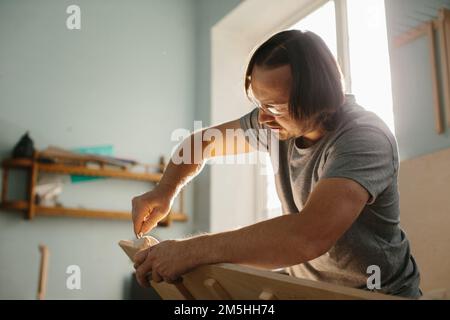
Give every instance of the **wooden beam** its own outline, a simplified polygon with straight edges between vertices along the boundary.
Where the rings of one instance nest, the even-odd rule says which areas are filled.
[[[228,292],[224,289],[216,279],[212,278],[207,278],[203,283],[204,285],[208,290],[211,294],[214,299],[219,300],[230,300],[232,299]]]
[[[194,299],[205,300],[212,299],[216,299],[217,295],[212,295],[210,289],[204,285],[205,281],[213,282],[207,279],[212,279],[215,281],[210,287],[216,283],[220,283],[220,287],[228,294],[220,297],[241,300],[272,299],[289,300],[309,299],[330,300],[346,300],[350,299],[379,300],[405,300],[405,298],[340,286],[328,283],[297,278],[268,271],[232,264],[218,264],[214,265],[205,265],[195,269],[187,274],[183,275],[183,283]],[[158,283],[151,282],[153,287],[163,299],[186,299],[175,286],[164,282]]]
[[[85,166],[70,166],[58,164],[38,164],[38,168],[40,171],[49,172],[80,175],[102,177],[107,177],[138,180],[154,182],[159,182],[162,175],[159,173],[136,173],[122,170],[108,169],[104,169],[98,168],[98,169],[83,167]]]
[[[127,220],[131,220],[131,213],[127,211],[121,211],[101,210],[60,207],[54,206],[56,207],[36,205],[35,210],[35,215],[40,216],[63,216],[83,218],[112,219]],[[7,210],[14,210],[29,211],[29,203],[26,201],[9,201],[1,203],[1,208]],[[171,216],[172,221],[184,222],[188,220],[188,216],[186,214],[173,211]]]
[[[431,21],[429,22],[425,22],[414,28],[394,38],[394,44],[396,47],[400,47],[419,38],[428,35],[429,23],[432,23],[433,30],[438,28],[438,22],[436,21]]]
[[[447,116],[447,126],[450,126],[450,53],[450,19],[449,10],[440,9],[439,13],[438,24],[439,34],[440,50],[440,54],[442,70],[442,85],[444,100],[444,104]]]
[[[40,270],[37,297],[38,300],[42,300],[45,298],[47,283],[48,267],[49,255],[49,251],[47,246],[43,245],[39,245],[39,250],[41,254]]]
[[[7,210],[28,210],[29,204],[27,201],[6,201],[1,203],[1,208]]]
[[[24,167],[24,168],[31,167],[33,163],[33,161],[32,159],[24,158],[14,158],[10,159],[6,159],[2,162],[2,166],[5,167],[9,167],[7,168],[13,167],[17,168]]]
[[[428,22],[427,34],[429,49],[429,53],[431,69],[432,74],[431,77],[432,81],[433,101],[435,117],[435,126],[437,134],[443,134],[444,128],[442,122],[442,117],[440,105],[439,88],[438,76],[436,60],[435,44],[433,24]]]
[[[7,168],[3,167],[3,172],[2,187],[1,202],[3,203],[7,202],[8,188],[8,174],[9,168]]]
[[[29,173],[29,204],[27,212],[27,219],[31,220],[32,219],[33,219],[35,214],[36,200],[36,186],[38,175],[38,165],[36,159],[37,155],[35,152],[33,164],[32,165],[31,170]]]

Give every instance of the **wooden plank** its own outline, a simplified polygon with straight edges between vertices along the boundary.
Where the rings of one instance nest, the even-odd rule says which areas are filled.
[[[427,291],[443,288],[450,289],[450,216],[449,212],[450,204],[449,192],[450,188],[450,148],[403,161],[400,163],[399,177],[400,207],[402,227],[408,235],[414,257],[420,269],[421,275],[420,287],[426,295]]]
[[[9,210],[28,210],[29,204],[27,201],[5,201],[7,202],[2,202],[1,207],[2,209]]]
[[[145,236],[141,238],[133,240],[120,240],[118,244],[124,251],[130,259],[133,263],[134,261],[134,257],[139,251],[144,250],[150,247],[159,243],[159,242],[156,238],[149,236]]]
[[[156,283],[152,280],[150,283],[160,296],[166,300],[194,300],[194,298],[190,293],[189,291],[185,290],[185,287],[181,287],[180,285],[171,284],[164,282]]]
[[[4,167],[13,168],[18,168],[22,167],[27,168],[31,167],[33,163],[33,161],[32,159],[24,158],[15,158],[11,159],[6,159],[2,162],[2,166]]]
[[[38,173],[38,166],[36,161],[33,161],[33,164],[31,168],[31,172],[29,172],[29,203],[27,215],[27,219],[31,220],[32,219],[33,219],[35,214],[36,200],[36,191],[35,189],[37,181]]]
[[[131,220],[131,213],[127,211],[113,211],[107,210],[85,209],[62,207],[57,207],[41,206],[37,205],[36,208],[36,214],[40,216],[64,216],[84,218],[111,219],[127,220]],[[176,213],[172,218],[173,220],[178,221],[186,221],[187,219],[186,214]]]
[[[173,211],[171,213],[171,217],[172,221],[184,222],[188,221],[188,215],[185,214],[185,213]]]
[[[339,286],[332,284],[297,278],[269,271],[261,270],[239,265],[227,264],[218,264],[216,265],[207,265],[199,267],[183,276],[185,286],[195,299],[212,299],[216,298],[204,284],[205,280],[210,279],[215,279],[228,294],[232,299],[247,300],[254,300],[262,298],[268,298],[284,300],[313,299],[322,299],[326,300],[335,299],[358,299],[381,300],[404,300],[403,298],[351,288]],[[170,292],[164,290],[162,283],[152,283],[152,285],[159,294],[165,299],[177,299],[177,294],[173,293],[174,287]],[[265,294],[261,296],[263,292],[269,292],[270,295]]]
[[[89,218],[106,219],[110,219],[131,220],[131,212],[115,211],[102,210],[86,209],[82,209],[62,207],[57,207],[41,206],[37,205],[36,208],[36,215],[41,216],[64,216],[68,217]]]
[[[70,174],[90,176],[103,177],[108,177],[124,179],[129,179],[154,182],[159,182],[162,176],[160,173],[136,173],[122,170],[106,169],[97,169],[89,168],[82,166],[70,166],[58,164],[38,164],[38,168],[40,171],[57,173]]]
[[[217,280],[212,278],[208,278],[203,282],[204,286],[208,289],[212,296],[214,300],[231,300],[232,298],[229,294],[220,284]]]
[[[440,53],[441,62],[442,70],[442,84],[444,100],[444,104],[447,116],[447,126],[450,126],[450,39],[450,23],[449,10],[440,9],[439,13],[438,24],[439,31]]]
[[[447,82],[447,86],[444,87],[444,89],[449,96],[447,97],[448,99],[447,109],[447,114],[450,114],[450,10],[445,9],[441,9],[440,13],[444,22],[445,36],[444,47],[445,45],[445,50],[447,54],[446,60],[447,68],[445,73],[445,68],[443,71],[446,75]],[[447,122],[450,127],[450,115],[448,115],[448,120]]]
[[[62,207],[57,207],[43,206],[37,205],[35,208],[35,212],[37,216],[64,216],[86,218],[110,219],[129,220],[131,219],[131,213],[126,211],[113,211],[105,210],[85,209]],[[29,203],[26,201],[8,201],[1,204],[1,208],[7,210],[29,210]],[[181,213],[177,212],[172,212],[173,216],[172,217],[173,221],[185,222],[189,219],[186,214]]]
[[[48,247],[44,245],[39,245],[39,249],[41,256],[39,279],[37,297],[38,300],[42,300],[45,298],[47,282],[48,269],[49,253]]]
[[[278,300],[276,296],[269,290],[265,290],[261,292],[258,298],[260,299],[258,300]]]
[[[433,28],[436,29],[438,28],[438,22],[436,21],[430,21],[421,24],[415,28],[412,29],[394,38],[394,44],[396,47],[400,47],[419,38],[424,36],[428,34],[428,28],[429,28],[428,24],[431,23]]]
[[[7,202],[8,188],[8,174],[9,168],[3,167],[3,174],[2,185],[2,189],[1,202],[3,203]]]
[[[432,82],[433,98],[433,102],[435,118],[435,126],[437,134],[441,134],[445,131],[442,122],[442,117],[440,105],[438,76],[436,60],[435,44],[433,24],[430,22],[427,29],[428,30],[427,34],[429,49],[430,64],[431,68],[432,76],[431,74]]]

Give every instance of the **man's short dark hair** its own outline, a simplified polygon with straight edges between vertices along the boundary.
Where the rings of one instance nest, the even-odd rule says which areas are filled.
[[[250,60],[246,71],[245,86],[247,95],[251,84],[251,76],[254,66],[271,69],[287,65],[291,65],[292,81],[289,103],[289,113],[292,118],[304,121],[312,126],[322,125],[327,130],[331,130],[334,123],[334,116],[344,102],[344,93],[340,68],[335,58],[323,40],[317,35],[312,32],[303,32],[299,30],[290,30],[277,33],[256,49]]]

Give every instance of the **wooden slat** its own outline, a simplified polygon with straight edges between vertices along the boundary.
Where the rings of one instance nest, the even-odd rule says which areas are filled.
[[[450,56],[449,51],[450,41],[448,41],[450,36],[450,23],[449,10],[440,10],[439,14],[438,25],[439,26],[440,52],[442,71],[442,84],[444,100],[445,109],[447,114],[447,126],[450,126],[450,60],[449,62]]]
[[[232,298],[220,284],[217,280],[212,278],[208,278],[203,282],[204,286],[208,289],[214,300],[231,300]]]
[[[427,22],[423,23],[415,28],[398,36],[394,38],[394,44],[396,47],[400,47],[410,42],[415,40],[428,34],[428,28],[429,28],[428,24],[431,23],[433,28],[436,29],[438,28],[438,22],[436,21],[429,21],[431,22]]]
[[[32,165],[30,174],[29,175],[29,206],[27,211],[27,217],[29,220],[33,219],[35,215],[36,201],[36,187],[38,175],[38,165],[36,161],[36,154]]]
[[[87,176],[106,177],[125,179],[141,180],[144,181],[157,182],[160,180],[162,175],[159,173],[136,173],[127,171],[110,169],[97,169],[89,168],[81,166],[71,166],[56,164],[38,164],[39,171],[68,174],[83,175]]]
[[[126,211],[113,211],[105,210],[85,209],[62,207],[57,207],[43,206],[37,205],[35,208],[36,215],[41,216],[65,216],[87,218],[109,219],[130,220],[131,218],[131,213]],[[3,203],[2,201],[1,208],[7,210],[29,210],[29,203],[26,201],[8,201]],[[177,212],[172,212],[172,217],[170,218],[174,221],[184,222],[188,220],[188,216],[186,214]]]
[[[436,132],[439,134],[443,133],[444,129],[442,122],[442,117],[440,105],[438,76],[436,60],[435,44],[433,24],[428,22],[427,34],[429,49],[430,64],[432,73],[431,77],[432,79],[433,101],[434,110],[435,116],[435,124]]]
[[[341,300],[355,299],[380,300],[404,300],[404,298],[377,293],[321,282],[297,278],[276,273],[233,264],[218,264],[216,265],[207,265],[197,268],[183,276],[183,282],[185,286],[195,299],[217,299],[216,295],[212,295],[209,289],[204,286],[204,281],[208,279],[215,279],[228,294],[230,299],[245,300],[254,300],[260,298],[262,292],[270,292],[270,297],[266,294],[261,298],[268,298],[284,300],[298,299]],[[155,283],[150,283],[163,299],[179,299],[181,295],[175,286],[165,283]]]
[[[37,297],[38,300],[42,300],[45,299],[46,290],[47,284],[48,266],[49,256],[49,251],[47,246],[43,245],[39,245],[39,249],[41,254],[40,271],[39,276],[38,290]]]
[[[172,211],[171,213],[171,217],[172,221],[185,222],[188,220],[188,216],[186,214],[178,212]]]
[[[2,188],[1,202],[3,203],[7,201],[8,189],[8,174],[9,168],[5,168],[4,166],[3,171]]]
[[[31,167],[33,163],[33,161],[32,159],[24,158],[16,158],[14,159],[6,159],[2,162],[2,166],[5,167],[9,167],[13,168],[14,167],[18,168],[23,167]]]
[[[85,209],[62,207],[36,206],[36,214],[40,216],[65,216],[85,218],[110,219],[131,220],[131,213],[126,211],[113,211],[107,210]],[[172,220],[177,221],[186,221],[188,217],[184,214],[180,213],[173,213]]]
[[[1,203],[1,208],[7,210],[28,210],[29,205],[27,201],[7,201]]]
[[[70,217],[89,218],[106,219],[110,219],[131,220],[131,213],[129,212],[116,211],[100,210],[82,209],[62,207],[36,206],[36,215],[41,216],[65,216]]]

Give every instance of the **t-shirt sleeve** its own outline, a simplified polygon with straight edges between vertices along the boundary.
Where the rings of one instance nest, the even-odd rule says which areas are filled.
[[[240,118],[240,124],[245,133],[245,136],[250,145],[256,150],[261,151],[269,151],[270,143],[270,137],[269,130],[260,125],[258,121],[258,115],[259,111],[257,107],[249,113],[245,115]]]
[[[327,178],[338,177],[352,179],[358,183],[367,190],[370,196],[368,204],[373,204],[378,196],[391,184],[398,170],[398,158],[396,149],[392,142],[385,133],[380,130],[373,128],[358,128],[356,129],[351,129],[343,133],[328,150],[326,160],[320,178]]]

